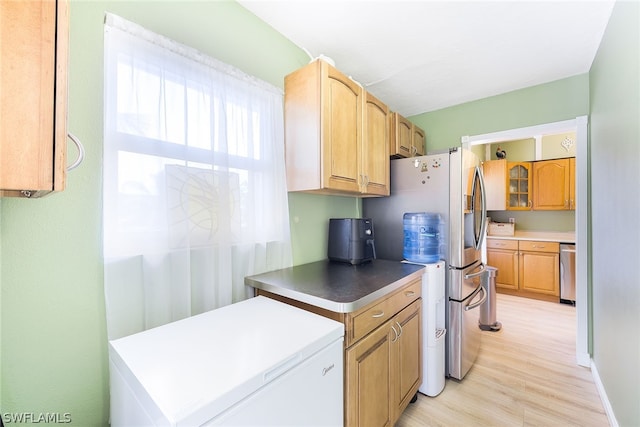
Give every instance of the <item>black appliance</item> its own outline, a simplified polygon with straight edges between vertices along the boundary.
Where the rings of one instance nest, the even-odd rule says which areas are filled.
[[[328,260],[349,263],[355,265],[370,261],[375,259],[374,232],[371,218],[331,218],[329,224],[328,251]]]

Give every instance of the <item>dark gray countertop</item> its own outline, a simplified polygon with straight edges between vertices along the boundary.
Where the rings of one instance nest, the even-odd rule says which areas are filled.
[[[278,270],[252,276],[245,277],[245,284],[256,288],[339,313],[347,313],[355,311],[421,277],[424,269],[423,265],[406,263],[395,261],[377,259],[372,261],[358,265],[353,265],[325,260]]]

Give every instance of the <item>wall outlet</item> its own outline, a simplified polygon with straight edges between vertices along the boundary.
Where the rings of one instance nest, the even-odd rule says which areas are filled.
[[[509,223],[514,224],[515,224],[515,218],[509,218],[508,221],[509,219]]]

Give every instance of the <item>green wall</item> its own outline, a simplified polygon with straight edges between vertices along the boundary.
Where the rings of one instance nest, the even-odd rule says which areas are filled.
[[[541,85],[535,86],[419,115],[408,117],[413,123],[425,129],[427,152],[460,145],[462,136],[482,134],[572,119],[589,113],[588,74],[583,74]]]
[[[640,2],[617,2],[590,72],[591,111],[590,116],[592,248],[593,338],[593,359],[619,426],[640,426],[640,280],[638,273],[640,230],[638,215],[640,211],[640,168],[640,54]]]
[[[447,108],[410,117],[411,121],[425,129],[427,152],[460,145],[462,137],[482,134],[573,119],[579,116],[587,115],[589,110],[589,84],[588,73],[491,97]],[[520,212],[510,211],[494,211],[489,213],[493,220],[504,222],[510,217],[515,218],[517,231],[573,231],[575,227],[575,211]],[[515,159],[519,156],[535,155],[534,142],[528,144],[529,154],[523,153],[521,149],[516,150],[507,143],[504,148]]]
[[[84,163],[69,175],[67,191],[38,200],[6,199],[0,200],[0,341],[0,412],[47,412],[70,413],[75,426],[107,425],[108,420],[108,375],[102,263],[102,200],[101,187],[102,149],[103,13],[108,10],[159,33],[196,48],[282,88],[283,76],[308,62],[306,54],[234,2],[220,1],[111,1],[107,2],[72,0],[69,84],[69,129],[84,142],[87,153]],[[589,76],[583,75],[413,117],[413,121],[427,131],[427,150],[460,145],[460,137],[569,119],[588,114]],[[614,332],[620,325],[614,320],[639,320],[628,315],[628,306],[637,304],[638,276],[629,274],[627,283],[635,283],[634,299],[623,301],[627,293],[620,273],[615,275],[614,295],[596,307],[596,360],[614,400],[614,407],[629,425],[640,424],[636,409],[626,406],[630,398],[638,401],[637,386],[628,385],[633,376],[621,377],[622,366],[606,348],[605,327]],[[354,198],[289,194],[294,263],[298,264],[324,258],[326,254],[326,230],[328,217],[360,216],[360,201]],[[608,139],[616,134],[606,127],[613,122],[606,115],[614,96],[606,96],[608,78],[623,66],[611,47],[599,55],[591,85],[604,99],[595,103],[593,113],[602,115],[602,133],[591,133],[603,155]],[[614,41],[628,30],[633,15],[626,18],[618,11]],[[639,336],[628,325],[615,335],[615,345],[621,345],[621,336]],[[617,318],[614,307],[621,302],[628,316]],[[625,52],[629,56],[638,51],[636,23],[635,41]],[[601,271],[620,262],[609,262],[612,254],[603,263],[596,264]],[[634,235],[615,229],[614,238],[629,239]],[[624,80],[613,85],[623,91],[631,85]],[[640,371],[637,359],[630,364],[633,373]],[[622,346],[631,351],[638,340]],[[618,195],[615,206],[624,205],[624,199]],[[611,323],[599,323],[608,316],[613,317]],[[638,114],[637,100],[630,112]],[[621,153],[616,161],[629,162]],[[634,86],[637,91],[637,62]],[[614,57],[612,66],[608,65],[610,55]],[[604,293],[604,280],[598,289]],[[626,148],[620,141],[615,147]],[[626,129],[632,127],[627,118]]]
[[[69,413],[74,426],[95,426],[108,424],[108,364],[103,285],[102,249],[102,207],[103,31],[104,12],[108,11],[138,23],[154,31],[196,48],[282,88],[284,76],[308,62],[308,55],[236,3],[227,1],[113,1],[105,2],[72,0],[70,5],[69,130],[82,140],[86,149],[86,159],[80,167],[70,173],[66,191],[37,200],[3,199],[0,205],[0,268],[1,304],[0,413]],[[323,258],[326,253],[326,218],[334,216],[357,216],[357,204],[350,198],[290,195],[292,213],[299,221],[292,225],[295,259],[297,263]]]

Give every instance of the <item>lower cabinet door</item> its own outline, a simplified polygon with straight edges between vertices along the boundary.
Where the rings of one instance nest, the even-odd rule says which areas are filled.
[[[496,280],[496,287],[515,290],[518,290],[518,250],[500,249],[487,249],[487,264],[497,268],[498,273]]]
[[[346,351],[346,427],[380,427],[393,425],[390,363],[392,339],[397,338],[391,327],[392,319],[379,327]]]
[[[392,325],[398,333],[398,337],[393,337],[392,342],[391,373],[392,377],[391,384],[393,392],[394,411],[393,420],[397,420],[415,395],[422,379],[422,359],[421,306],[422,300],[418,299],[399,313],[392,321]]]
[[[559,296],[559,253],[531,252],[522,251],[520,263],[520,289],[532,292],[556,296]]]

